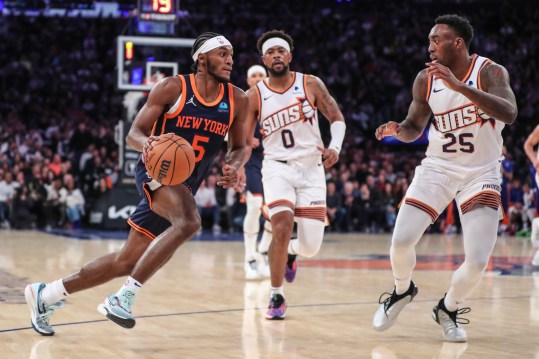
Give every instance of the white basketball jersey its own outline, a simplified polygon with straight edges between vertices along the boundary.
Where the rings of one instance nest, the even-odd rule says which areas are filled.
[[[307,156],[320,155],[317,146],[323,147],[318,122],[317,110],[309,101],[307,97],[304,73],[292,72],[293,78],[292,84],[285,91],[278,91],[270,87],[267,79],[260,81],[257,85],[260,106],[259,121],[263,134],[264,158],[275,160],[291,160]]]
[[[428,84],[427,101],[433,112],[434,118],[430,126],[428,135],[429,143],[426,155],[430,158],[455,165],[467,167],[477,167],[495,162],[501,158],[503,142],[501,132],[504,127],[504,123],[488,116],[465,96],[446,87],[442,80],[429,77]],[[482,67],[492,60],[473,54],[472,63],[468,72],[463,81],[467,85],[481,90],[480,78],[479,74]]]

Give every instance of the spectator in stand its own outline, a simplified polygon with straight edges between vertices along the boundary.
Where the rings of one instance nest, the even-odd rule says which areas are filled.
[[[65,212],[67,220],[66,225],[68,229],[80,229],[82,226],[82,217],[85,212],[84,204],[85,206],[85,200],[83,195],[80,189],[76,187],[76,185],[72,175],[68,174],[64,176],[64,180],[65,188],[62,188],[60,202],[65,204]]]
[[[0,224],[1,228],[7,229],[11,228],[10,218],[12,201],[15,195],[15,190],[20,186],[17,182],[13,180],[13,173],[9,172],[6,172],[4,178],[0,183]]]
[[[59,154],[55,154],[53,157],[53,159],[52,163],[49,164],[48,168],[53,172],[55,176],[60,176],[62,171],[62,159],[60,155]]]
[[[33,211],[34,204],[32,200],[29,195],[29,191],[26,185],[22,185],[15,190],[12,207],[13,211],[11,220],[12,222],[12,227],[15,229],[31,229],[35,228],[36,224],[36,217]]]
[[[203,224],[209,220],[211,220],[212,230],[216,232],[221,232],[220,221],[220,207],[217,202],[216,195],[216,177],[213,175],[209,175],[202,183],[198,191],[195,196],[195,199]]]
[[[342,231],[342,222],[345,216],[346,211],[342,206],[342,196],[336,192],[336,186],[334,182],[327,182],[327,192],[326,203],[327,213],[329,221],[329,231]]]
[[[61,177],[54,177],[50,184],[46,184],[45,187],[47,191],[47,195],[46,200],[44,206],[46,217],[46,229],[63,227],[65,220],[64,211],[64,202],[61,201],[61,191],[64,190],[62,179]]]
[[[507,233],[513,235],[522,229],[523,224],[524,200],[524,192],[519,178],[514,178],[511,184],[509,195],[510,201],[508,212],[510,223]]]

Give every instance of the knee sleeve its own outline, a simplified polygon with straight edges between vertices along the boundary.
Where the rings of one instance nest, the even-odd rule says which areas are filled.
[[[292,248],[295,253],[305,257],[313,257],[319,252],[324,235],[325,223],[321,221],[307,218],[297,218],[297,229],[298,239],[294,240],[295,244]]]
[[[243,226],[244,232],[251,234],[258,234],[260,227],[260,223],[261,207],[263,203],[263,198],[260,196],[254,196],[249,192],[247,192],[246,201],[246,205],[247,209],[245,217]]]

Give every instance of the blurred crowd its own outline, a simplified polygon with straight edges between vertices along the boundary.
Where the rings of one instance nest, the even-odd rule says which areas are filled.
[[[526,233],[531,218],[536,215],[537,197],[532,171],[522,148],[525,139],[538,122],[535,116],[539,106],[537,59],[539,55],[539,8],[524,1],[460,1],[458,7],[447,1],[389,1],[278,2],[274,1],[239,3],[228,0],[201,2],[186,0],[181,5],[186,14],[176,27],[178,37],[195,37],[206,30],[222,33],[233,43],[235,55],[233,82],[246,89],[245,74],[248,66],[261,62],[255,46],[259,34],[274,28],[283,29],[296,40],[291,69],[320,76],[339,103],[348,125],[341,161],[327,172],[329,231],[391,231],[402,198],[424,153],[425,145],[381,144],[374,139],[374,128],[388,120],[401,121],[406,115],[411,98],[411,86],[416,75],[427,60],[428,33],[437,15],[456,12],[469,18],[477,31],[470,50],[506,66],[520,107],[517,122],[503,131],[507,151],[503,165],[504,185],[504,205],[508,218],[500,228],[505,233]],[[123,116],[122,93],[115,88],[115,34],[134,35],[135,22],[130,19],[4,16],[0,20],[0,88],[0,223],[2,227],[30,228],[77,227],[84,224],[95,199],[118,184],[118,147],[114,140],[114,126]],[[215,187],[215,178],[224,159],[221,155],[197,198],[207,228],[240,230],[245,207],[241,195]],[[458,230],[458,217],[451,206],[430,230],[448,232]],[[324,134],[329,134],[329,124],[322,119],[320,125]]]

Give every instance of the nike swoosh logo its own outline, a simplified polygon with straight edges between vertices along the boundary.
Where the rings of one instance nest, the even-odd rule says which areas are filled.
[[[318,163],[318,166],[322,166],[322,163]]]
[[[434,89],[433,92],[435,93],[445,90],[443,88],[441,89]]]
[[[273,96],[274,95],[269,95],[269,96],[262,98],[265,100],[266,100]]]

